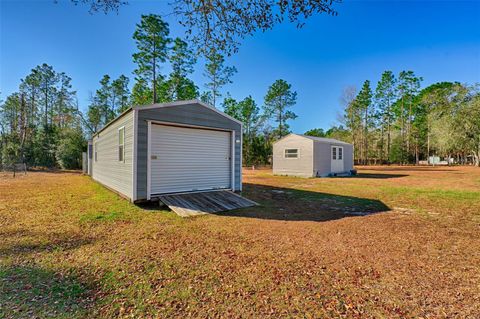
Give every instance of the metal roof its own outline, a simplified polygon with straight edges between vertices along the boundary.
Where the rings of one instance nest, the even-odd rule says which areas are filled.
[[[350,145],[351,144],[343,141],[341,141],[336,139],[319,137],[311,136],[300,134],[294,134],[300,136],[316,141],[328,143],[345,144],[346,144]]]
[[[168,107],[172,107],[184,105],[195,104],[205,107],[243,126],[242,122],[228,115],[212,106],[209,105],[199,100],[195,99],[193,100],[176,101],[165,103],[158,103],[149,105],[139,106],[134,106],[130,107],[108,123],[98,131],[93,134],[92,138],[94,137],[104,130],[109,126],[121,118],[126,114],[132,110],[142,110],[159,108]]]
[[[329,138],[318,137],[299,134],[291,133],[286,136],[275,142],[278,142],[282,140],[291,135],[299,136],[305,138],[318,142],[333,144],[352,145],[352,144],[335,139]]]

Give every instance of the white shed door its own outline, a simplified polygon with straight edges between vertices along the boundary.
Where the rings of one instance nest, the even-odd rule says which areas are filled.
[[[331,169],[332,173],[339,173],[344,172],[344,162],[343,160],[344,156],[343,151],[343,147],[339,146],[332,146],[331,149]]]
[[[151,128],[150,155],[150,190],[151,195],[170,193],[217,189],[231,189],[231,157],[232,153],[231,144],[231,132],[172,126],[152,124]]]

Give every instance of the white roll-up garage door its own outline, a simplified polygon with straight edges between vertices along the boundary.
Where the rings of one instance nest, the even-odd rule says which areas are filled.
[[[151,124],[150,159],[150,195],[217,189],[231,189],[231,175],[232,170],[231,159],[232,154],[231,141],[231,132],[154,124]]]

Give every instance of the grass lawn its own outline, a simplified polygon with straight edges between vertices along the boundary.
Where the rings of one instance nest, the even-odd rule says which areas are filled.
[[[348,178],[313,179],[273,176],[270,171],[244,171],[244,196],[259,202],[262,206],[222,214],[183,219],[168,211],[159,210],[156,206],[134,206],[94,182],[90,178],[74,172],[45,173],[35,172],[14,179],[9,175],[0,176],[0,318],[110,318],[114,317],[145,318],[185,317],[330,318],[480,318],[480,169],[471,167],[359,167],[360,176]]]

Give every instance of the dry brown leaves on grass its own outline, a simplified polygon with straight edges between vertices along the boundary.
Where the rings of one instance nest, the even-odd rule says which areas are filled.
[[[182,219],[170,212],[131,205],[79,173],[32,173],[14,180],[7,176],[0,178],[0,318],[56,318],[169,317],[343,318],[480,318],[480,192],[478,186],[480,170],[473,168],[366,167],[360,169],[360,175],[354,178],[312,179],[272,176],[270,171],[247,171],[244,177],[244,194],[263,206],[223,214]]]

